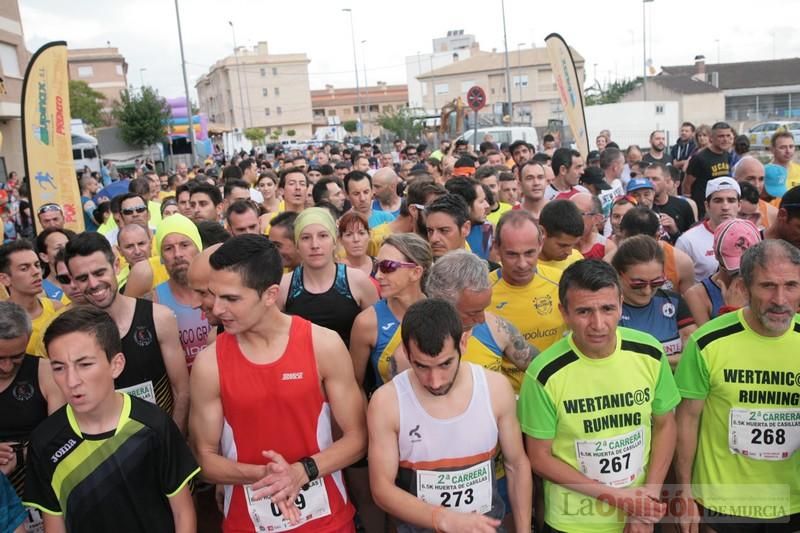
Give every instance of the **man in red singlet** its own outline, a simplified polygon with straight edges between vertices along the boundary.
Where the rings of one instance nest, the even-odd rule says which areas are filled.
[[[225,486],[223,531],[227,532],[282,531],[325,533],[353,532],[353,507],[345,490],[341,470],[363,457],[366,447],[365,400],[355,380],[351,359],[340,337],[332,331],[280,312],[276,304],[282,272],[281,258],[273,244],[260,235],[234,236],[208,258],[213,272],[208,290],[214,298],[213,313],[226,329],[213,344],[197,355],[191,378],[191,400],[190,433],[205,480]],[[334,421],[343,435],[334,442],[331,429]]]

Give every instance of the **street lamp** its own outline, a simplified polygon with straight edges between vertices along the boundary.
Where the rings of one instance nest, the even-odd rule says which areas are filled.
[[[507,38],[504,0],[501,0],[501,9],[503,25],[504,41],[504,51],[505,69],[506,83],[507,99],[508,113],[512,114],[512,106],[511,83],[509,62]],[[477,120],[477,113],[476,118]]]
[[[178,0],[175,0],[175,4],[179,42],[180,53],[181,57],[182,70],[187,107],[189,122],[188,132],[189,130],[191,157],[190,155],[192,167],[196,163],[195,140],[195,135],[193,125],[193,119],[192,106],[190,97],[184,52],[180,19],[180,14]]]
[[[247,129],[247,122],[245,118],[245,108],[242,83],[241,78],[241,70],[238,55],[238,48],[236,42],[235,28],[232,21],[228,21],[232,32],[235,60],[239,90],[241,114],[242,118],[243,130]],[[234,116],[232,122],[235,122],[235,113]]]
[[[647,64],[646,31],[646,4],[655,1],[653,0],[642,0],[643,6],[643,16],[642,20],[643,36],[643,100],[647,102],[647,70],[648,66]]]
[[[371,113],[370,106],[369,91],[367,77],[366,54],[366,46],[367,40],[361,40],[362,50],[362,55],[364,78],[365,92],[365,96],[367,111],[367,122],[369,126],[369,135],[371,136],[372,132],[371,121]]]
[[[143,90],[144,85],[143,76],[143,72],[147,70],[147,68],[145,67],[143,67],[139,69],[140,77],[140,86]]]
[[[521,51],[521,47],[526,43],[518,43],[518,75],[519,97],[519,103],[518,101],[519,109],[519,113],[520,123],[522,123],[522,103],[523,99],[522,92],[522,76],[523,68],[522,70]]]
[[[358,71],[357,62],[356,46],[352,8],[342,8],[342,11],[346,12],[349,14],[351,30],[351,34],[353,54],[354,67],[356,86],[359,128],[359,135],[363,137],[363,126],[361,110],[361,97],[360,92]]]

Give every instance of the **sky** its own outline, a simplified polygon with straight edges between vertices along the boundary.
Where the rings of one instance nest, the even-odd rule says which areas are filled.
[[[217,60],[233,53],[233,37],[229,20],[234,24],[237,45],[251,47],[260,41],[267,41],[271,53],[307,53],[311,88],[354,87],[353,52],[349,14],[341,9],[352,8],[360,81],[362,85],[365,65],[368,83],[406,84],[405,57],[432,51],[432,40],[458,28],[474,35],[483,50],[503,50],[503,20],[500,0],[423,1],[309,0],[298,2],[263,0],[179,0],[185,56],[192,100],[196,100],[194,83]],[[704,54],[708,63],[758,60],[800,56],[800,34],[790,25],[800,19],[800,0],[769,0],[761,10],[751,1],[729,0],[721,10],[717,1],[657,0],[643,4],[641,0],[616,0],[612,2],[505,0],[508,52],[533,46],[542,47],[548,33],[557,32],[586,59],[587,86],[597,79],[600,84],[642,73],[643,5],[646,11],[647,55],[655,66],[693,63],[695,55]],[[26,45],[31,52],[50,40],[66,40],[70,48],[117,46],[128,62],[128,84],[137,88],[143,83],[154,87],[166,98],[184,94],[174,0],[137,0],[133,2],[98,0],[19,0]]]

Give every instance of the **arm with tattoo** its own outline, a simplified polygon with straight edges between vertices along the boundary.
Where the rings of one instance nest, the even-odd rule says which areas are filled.
[[[510,360],[516,366],[521,370],[526,370],[531,361],[539,354],[539,350],[534,346],[528,343],[518,329],[511,323],[503,318],[495,316],[498,333],[497,338],[499,346],[503,349],[504,356]]]

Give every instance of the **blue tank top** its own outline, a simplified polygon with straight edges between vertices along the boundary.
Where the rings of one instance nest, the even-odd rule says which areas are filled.
[[[705,289],[711,303],[711,311],[710,318],[712,319],[720,315],[720,310],[724,305],[724,301],[721,288],[714,283],[711,279],[711,277],[707,277],[700,281]]]
[[[651,334],[662,343],[665,353],[669,355],[681,353],[682,349],[682,343],[679,332],[680,328],[693,323],[688,307],[679,295],[671,291],[658,289],[648,305],[640,307],[624,303],[619,325]]]
[[[62,289],[58,286],[47,279],[43,279],[42,284],[42,289],[45,293],[48,298],[53,300],[60,301],[64,294]]]
[[[492,241],[492,225],[488,223],[485,223],[480,225],[473,225],[466,239],[467,243],[474,254],[478,255],[481,259],[488,260]]]
[[[157,285],[155,289],[157,302],[170,308],[176,315],[180,340],[185,356],[189,370],[197,354],[206,347],[208,337],[211,327],[206,316],[201,309],[185,305],[177,301],[172,292],[168,281]]]
[[[399,327],[402,322],[396,318],[390,309],[386,300],[379,300],[374,306],[377,322],[377,333],[375,346],[370,353],[370,361],[377,385],[381,385],[385,382],[379,371],[379,363],[382,357],[387,357],[392,354],[383,354]]]

